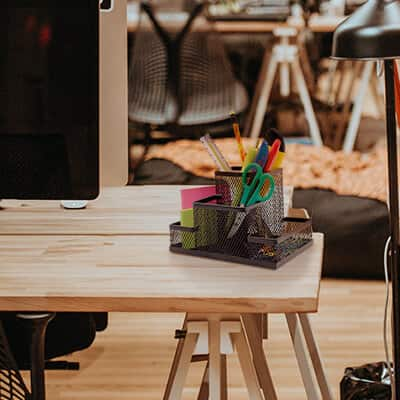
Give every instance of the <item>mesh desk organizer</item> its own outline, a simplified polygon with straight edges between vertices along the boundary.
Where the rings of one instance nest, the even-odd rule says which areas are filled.
[[[216,196],[209,197],[194,203],[194,227],[184,227],[178,222],[170,225],[170,248],[171,252],[241,263],[276,269],[303,250],[312,244],[312,226],[311,219],[307,217],[301,218],[284,217],[283,181],[281,168],[270,172],[275,182],[275,190],[270,200],[247,207],[236,206],[243,190],[242,175],[240,171],[225,172],[217,171],[215,175]],[[233,230],[233,225],[239,220],[238,226]]]

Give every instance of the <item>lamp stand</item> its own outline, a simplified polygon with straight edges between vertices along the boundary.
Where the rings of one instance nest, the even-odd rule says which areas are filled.
[[[392,304],[393,348],[393,354],[395,385],[394,392],[392,398],[398,400],[400,399],[400,284],[399,261],[399,204],[398,181],[397,141],[396,117],[395,112],[394,60],[384,60],[385,70],[386,109],[387,150],[388,154],[389,201],[389,218],[391,238],[391,250],[390,261],[392,285]]]

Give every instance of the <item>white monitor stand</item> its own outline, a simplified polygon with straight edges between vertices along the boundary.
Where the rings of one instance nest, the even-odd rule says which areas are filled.
[[[128,181],[128,67],[127,30],[127,0],[99,0],[101,5],[108,4],[109,8],[100,10],[100,72],[99,77],[100,95],[100,187],[119,186],[125,186]],[[66,209],[81,209],[87,207],[88,201],[62,201],[61,205]]]

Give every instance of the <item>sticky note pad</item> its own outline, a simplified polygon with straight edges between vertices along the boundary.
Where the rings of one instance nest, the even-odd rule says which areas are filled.
[[[196,247],[195,240],[195,233],[193,232],[186,232],[182,231],[181,234],[182,248],[187,249],[191,249]],[[191,209],[181,210],[181,226],[186,227],[194,227],[194,212],[192,207]]]
[[[181,210],[181,226],[188,227],[194,227],[194,213],[193,208],[191,208],[189,209]]]
[[[181,209],[184,210],[193,208],[193,203],[202,199],[212,196],[216,195],[216,189],[215,185],[211,186],[205,186],[181,190]]]

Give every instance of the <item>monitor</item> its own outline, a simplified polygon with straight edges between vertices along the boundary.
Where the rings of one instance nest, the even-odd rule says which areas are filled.
[[[99,0],[0,0],[0,198],[39,199],[90,200],[96,198],[99,191]]]

